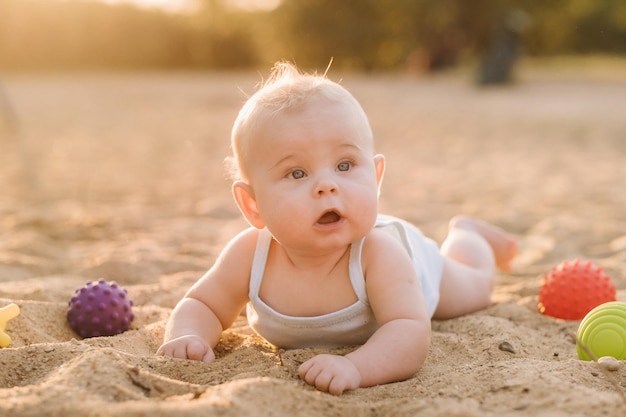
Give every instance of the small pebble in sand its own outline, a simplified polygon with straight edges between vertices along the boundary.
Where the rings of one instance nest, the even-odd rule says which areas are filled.
[[[509,342],[505,341],[499,345],[499,350],[509,352],[515,354],[516,352],[514,348]]]
[[[610,371],[617,371],[619,368],[620,364],[618,360],[611,356],[606,356],[599,358],[597,362],[604,369]]]

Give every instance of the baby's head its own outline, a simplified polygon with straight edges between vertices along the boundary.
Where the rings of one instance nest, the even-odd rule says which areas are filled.
[[[369,142],[373,152],[373,136],[366,114],[357,100],[345,88],[322,75],[301,73],[295,66],[286,62],[279,62],[274,67],[270,76],[266,81],[247,101],[240,111],[232,130],[231,139],[232,157],[229,161],[232,179],[249,180],[248,164],[253,156],[250,151],[252,141],[261,140],[257,134],[260,129],[264,128],[266,123],[286,112],[294,110],[318,100],[336,104],[340,103],[350,107],[353,115],[362,126],[364,139]]]
[[[375,155],[371,128],[362,107],[347,90],[322,76],[300,74],[294,66],[282,63],[276,66],[269,80],[244,105],[233,127],[232,142],[235,169],[233,195],[240,209],[250,224],[257,228],[268,228],[276,240],[285,246],[310,250],[312,245],[327,249],[330,244],[346,245],[366,235],[375,223],[378,207],[378,189],[384,170],[384,159],[382,155]]]

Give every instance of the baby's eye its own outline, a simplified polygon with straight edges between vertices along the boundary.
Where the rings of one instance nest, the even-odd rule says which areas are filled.
[[[349,171],[351,167],[352,164],[350,162],[344,161],[345,162],[340,162],[337,167],[338,171]]]
[[[305,175],[304,171],[300,169],[296,169],[292,171],[291,171],[289,175],[294,179],[300,179],[304,177]]]

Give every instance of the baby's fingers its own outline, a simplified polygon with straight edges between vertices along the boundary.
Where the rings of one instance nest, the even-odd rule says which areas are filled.
[[[341,368],[337,367],[337,363],[341,363],[344,358],[338,357],[334,357],[330,355],[321,355],[311,359],[300,366],[298,370],[301,378],[309,384],[315,386],[318,390],[335,395],[341,395],[348,387],[345,382],[345,378],[341,374]]]
[[[320,364],[313,361],[308,361],[300,366],[299,370],[299,374],[302,379],[309,384],[314,386],[321,391],[328,392],[328,388],[330,383],[332,379],[332,375],[323,368]]]
[[[157,354],[159,355],[183,359],[188,359],[202,361],[208,363],[215,361],[215,355],[209,344],[199,338],[186,336],[171,341],[163,345],[157,350]]]
[[[334,395],[339,395],[348,390],[354,389],[359,387],[361,378],[359,371],[349,359],[341,356],[323,354],[314,357],[301,365],[298,370],[300,377],[306,382],[314,386],[321,391],[328,392]]]
[[[174,354],[174,350],[175,350],[171,343],[166,343],[168,344],[161,345],[158,349],[156,353],[157,355],[169,357],[175,357]]]
[[[316,356],[300,365],[298,369],[298,373],[301,378],[308,383],[315,386],[315,381],[321,372],[323,372],[324,368],[319,362],[319,356]]]
[[[161,346],[157,351],[157,355],[168,357],[183,359],[187,359],[187,350],[185,345],[180,343],[168,343]]]
[[[313,361],[309,360],[300,365],[298,369],[298,373],[301,378],[304,379],[307,373],[310,369],[312,366],[312,362]]]
[[[215,354],[211,348],[207,343],[194,341],[187,345],[187,358],[208,363],[215,361]]]
[[[190,340],[186,345],[186,350],[185,357],[189,359],[195,360],[202,361],[205,355],[209,349],[208,345],[202,341],[198,340]]]

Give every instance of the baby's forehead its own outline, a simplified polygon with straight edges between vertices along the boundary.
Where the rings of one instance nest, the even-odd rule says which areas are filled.
[[[366,115],[356,100],[343,99],[339,100],[322,96],[316,96],[309,99],[289,108],[284,108],[260,118],[258,125],[259,132],[267,133],[273,131],[278,127],[278,129],[290,129],[294,126],[310,123],[317,125],[342,125],[344,129],[351,130],[358,136],[371,139],[371,130]]]
[[[271,136],[274,124],[296,119],[305,115],[314,114],[317,109],[334,109],[336,113],[322,112],[329,117],[339,117],[347,123],[351,124],[360,140],[360,146],[369,151],[373,150],[373,136],[368,119],[361,105],[350,92],[340,85],[327,79],[310,79],[304,78],[291,83],[282,83],[265,86],[252,95],[241,110],[233,130],[233,147],[241,173],[246,172],[246,165],[254,158],[255,148],[264,142],[268,134]]]
[[[340,154],[345,156],[347,152],[355,158],[357,153],[373,154],[374,148],[372,135],[368,125],[361,119],[355,116],[348,106],[344,103],[326,103],[321,102],[307,104],[300,110],[289,111],[278,116],[272,121],[267,121],[251,138],[250,149],[252,157],[266,155],[269,160],[284,158],[284,155],[307,157],[314,151],[319,151],[327,156],[333,154],[336,158]]]

